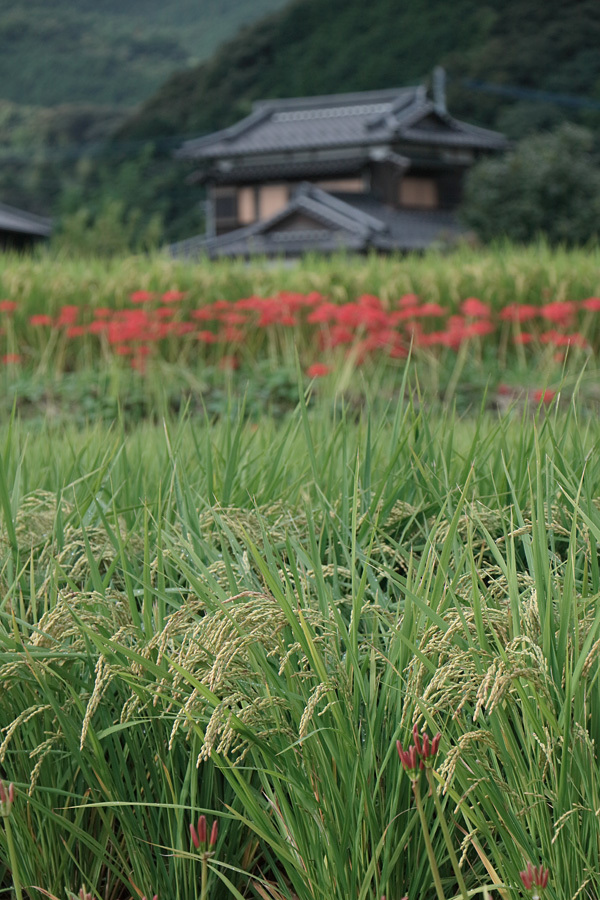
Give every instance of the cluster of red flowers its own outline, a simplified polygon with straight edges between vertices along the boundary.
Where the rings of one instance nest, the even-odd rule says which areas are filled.
[[[328,361],[315,360],[306,370],[310,377],[323,376],[330,371],[330,352],[339,347],[358,364],[374,354],[402,359],[407,356],[410,348],[449,348],[455,351],[466,342],[503,334],[516,345],[550,346],[560,355],[569,347],[591,350],[587,336],[594,316],[600,311],[600,297],[590,297],[582,301],[553,301],[540,306],[512,303],[497,311],[476,297],[466,298],[454,312],[435,302],[426,302],[414,294],[405,294],[395,302],[385,303],[377,296],[365,293],[352,302],[336,303],[317,292],[301,293],[282,291],[271,297],[250,296],[236,301],[219,300],[190,309],[189,293],[173,289],[162,293],[140,290],[129,294],[130,305],[120,309],[64,305],[56,316],[40,313],[29,316],[29,324],[36,328],[60,329],[68,340],[96,336],[114,355],[128,357],[131,367],[144,368],[146,358],[164,340],[174,338],[197,342],[202,345],[217,345],[225,368],[236,368],[239,363],[238,354],[243,346],[251,349],[262,333],[284,329],[300,329],[305,336],[307,347],[316,348]],[[10,317],[19,309],[14,300],[0,300],[0,312]],[[22,356],[13,352],[0,357],[4,363],[18,363]]]
[[[435,757],[438,751],[442,733],[438,733],[430,739],[426,731],[419,735],[417,723],[413,728],[413,736],[414,744],[404,750],[399,739],[396,743],[397,751],[403,768],[414,783],[418,779],[419,771],[433,766]]]

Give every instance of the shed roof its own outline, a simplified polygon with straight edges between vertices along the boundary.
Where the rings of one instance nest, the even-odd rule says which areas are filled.
[[[261,101],[254,105],[253,112],[234,126],[199,139],[185,142],[177,153],[179,157],[208,160],[223,157],[249,156],[277,152],[348,147],[386,146],[392,143],[432,143],[437,145],[497,149],[505,147],[505,138],[498,133],[458,121],[427,98],[424,85],[413,87],[316,97]]]
[[[41,217],[24,211],[5,204],[0,203],[0,231],[15,233],[29,234],[34,236],[47,237],[51,231],[51,220],[47,218]]]

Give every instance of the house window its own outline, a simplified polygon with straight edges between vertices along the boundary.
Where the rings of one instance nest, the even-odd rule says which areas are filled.
[[[432,178],[412,176],[406,176],[400,181],[399,196],[399,201],[401,206],[425,209],[437,208],[439,204],[438,192],[436,181]]]
[[[215,208],[215,217],[217,221],[217,225],[236,224],[238,219],[237,191],[235,187],[217,187],[214,194]]]

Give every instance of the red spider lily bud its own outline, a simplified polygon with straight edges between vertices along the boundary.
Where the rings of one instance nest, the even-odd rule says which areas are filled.
[[[93,900],[92,895],[92,893],[86,891],[84,886],[82,886],[79,891],[78,895],[80,899],[81,900]]]
[[[211,830],[209,843],[209,847],[213,847],[216,845],[218,833],[218,820],[214,819]]]
[[[201,844],[205,845],[207,837],[207,826],[206,819],[205,815],[201,815],[199,818],[197,827],[198,839]]]
[[[0,816],[6,817],[10,815],[11,809],[14,802],[15,794],[13,782],[7,785],[0,778]]]
[[[419,756],[423,755],[423,750],[417,724],[415,723],[413,730],[413,738],[415,747]]]
[[[411,746],[405,751],[398,740],[396,744],[401,763],[404,769],[413,783],[417,782],[419,771],[421,765],[418,756],[416,746]]]
[[[192,841],[193,845],[196,849],[199,849],[200,843],[194,824],[190,822],[189,828]]]
[[[152,899],[153,900],[158,900],[158,895],[155,894]],[[148,899],[144,896],[140,899],[142,900],[146,900]]]
[[[423,732],[423,746],[422,755],[423,759],[428,759],[430,756],[430,743],[428,734],[425,732]]]
[[[439,731],[433,738],[431,744],[431,756],[434,757],[437,753],[441,739],[441,734]]]
[[[522,882],[525,889],[532,892],[532,900],[539,900],[541,892],[546,888],[548,882],[549,870],[541,865],[537,867],[528,862],[525,870],[519,873]]]

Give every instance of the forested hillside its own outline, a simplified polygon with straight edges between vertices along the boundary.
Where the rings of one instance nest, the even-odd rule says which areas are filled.
[[[75,4],[69,0],[30,0],[30,2],[12,2],[0,17],[0,100],[45,107],[75,103],[110,105],[130,108],[149,97],[175,69],[186,68],[210,56],[223,41],[233,36],[241,26],[281,6],[286,0],[174,0],[167,4],[158,0],[80,0]]]
[[[449,100],[452,113],[519,137],[525,132],[553,126],[567,116],[588,124],[600,121],[600,4],[595,0],[575,0],[567,4],[559,0],[456,0],[450,5],[444,0],[370,0],[297,0],[292,5],[244,30],[203,65],[171,77],[160,91],[122,129],[121,136],[154,138],[159,135],[201,133],[223,126],[247,113],[253,99],[371,89],[409,84],[426,80],[437,63],[446,66]],[[558,104],[546,98],[530,99],[523,90],[576,94],[595,102],[598,109]],[[518,90],[510,97],[487,93],[465,82],[483,81]]]

